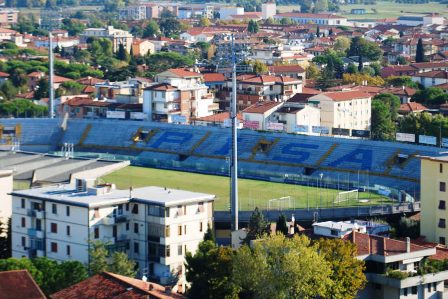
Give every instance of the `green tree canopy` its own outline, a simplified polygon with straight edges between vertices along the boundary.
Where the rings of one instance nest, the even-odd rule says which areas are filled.
[[[368,41],[361,37],[355,36],[357,37],[352,38],[350,46],[348,50],[348,56],[360,56],[370,59],[368,60],[376,61],[380,59],[382,55],[382,51],[378,45],[374,42],[372,42]]]
[[[257,206],[254,211],[253,211],[249,220],[249,223],[247,231],[247,235],[244,241],[248,245],[252,239],[253,240],[260,238],[265,234],[268,233],[268,229],[267,224],[268,224],[263,215],[259,210]]]
[[[156,21],[152,20],[150,20],[146,25],[144,28],[143,33],[143,37],[146,38],[151,37],[155,37],[160,36],[161,32],[159,26]]]

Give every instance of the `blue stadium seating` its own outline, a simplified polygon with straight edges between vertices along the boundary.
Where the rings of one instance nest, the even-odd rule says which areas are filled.
[[[441,155],[441,148],[402,143],[301,135],[240,130],[238,140],[239,172],[242,177],[290,182],[302,181],[307,184],[318,184],[321,174],[328,185],[339,181],[340,185],[349,188],[380,185],[407,191],[412,194],[418,193],[420,164],[415,155],[427,155],[436,156]],[[229,170],[228,157],[230,153],[230,130],[217,127],[190,126],[136,121],[90,120],[69,120],[65,132],[59,127],[60,119],[0,119],[0,124],[4,127],[13,127],[17,124],[21,126],[20,140],[21,148],[39,151],[58,150],[60,145],[65,142],[75,144],[75,151],[98,152],[127,155],[131,156],[135,165],[226,175]],[[145,140],[134,142],[133,138],[139,130],[150,131],[150,136]],[[407,159],[398,160],[397,154],[408,155]],[[260,142],[266,143],[265,147],[261,149]]]

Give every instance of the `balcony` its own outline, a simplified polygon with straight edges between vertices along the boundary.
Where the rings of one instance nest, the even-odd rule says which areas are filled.
[[[111,216],[107,216],[102,219],[102,224],[107,226],[110,225],[115,225],[116,221],[115,222],[115,217]]]
[[[29,228],[27,231],[28,236],[32,237],[36,237],[37,233],[36,229],[32,228]]]
[[[27,216],[32,217],[36,217],[36,210],[27,210]]]
[[[38,218],[39,219],[43,219],[45,216],[45,211],[40,210],[30,209],[31,210],[27,210],[27,216],[32,217]]]
[[[128,221],[128,216],[126,215],[117,215],[119,216],[115,216],[115,223],[123,223]]]
[[[45,211],[40,211],[36,210],[35,213],[36,216],[35,217],[39,219],[44,219],[45,217]]]
[[[448,279],[448,269],[447,271],[443,271],[435,273],[429,273],[427,274],[414,276],[402,279],[389,277],[385,275],[381,274],[370,273],[366,273],[366,277],[369,282],[390,286],[394,288],[398,288],[401,289],[420,285],[422,281],[428,283],[444,281]]]
[[[219,104],[217,103],[215,103],[208,106],[208,111],[212,111],[220,109],[219,108]]]

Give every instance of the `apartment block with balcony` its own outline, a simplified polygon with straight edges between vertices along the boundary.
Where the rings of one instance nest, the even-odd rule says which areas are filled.
[[[156,121],[166,122],[170,123],[174,122],[189,123],[194,119],[206,116],[212,115],[219,107],[215,100],[214,94],[208,92],[208,88],[204,83],[203,75],[199,73],[183,69],[170,69],[157,75],[156,80],[157,84],[149,87],[144,90],[143,112],[147,114],[149,119]]]
[[[126,50],[130,53],[131,48],[133,40],[133,35],[127,31],[119,29],[117,29],[112,26],[109,26],[105,28],[89,28],[85,29],[81,36],[83,41],[85,41],[89,38],[106,38],[111,40],[113,47],[113,51],[116,52],[118,51],[120,44],[122,44]]]
[[[195,252],[206,231],[208,225],[212,225],[214,195],[190,192],[181,190],[172,190],[160,187],[147,187],[128,190],[117,190],[114,185],[109,184],[95,185],[94,181],[78,179],[75,183],[13,192],[12,241],[13,257],[36,257],[45,256],[56,261],[76,260],[87,264],[89,260],[89,247],[92,241],[105,241],[110,252],[123,251],[138,264],[139,275],[145,275],[162,284],[177,282],[175,289],[185,290],[184,259],[186,252]]]

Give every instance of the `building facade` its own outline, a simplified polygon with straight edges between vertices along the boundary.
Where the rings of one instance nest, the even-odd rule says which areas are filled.
[[[122,251],[127,253],[129,257],[137,263],[140,275],[144,275],[162,284],[170,283],[174,276],[178,276],[177,288],[184,290],[185,284],[184,271],[184,259],[186,252],[195,252],[207,229],[207,225],[212,225],[214,195],[155,187],[147,187],[130,190],[117,190],[112,184],[95,185],[93,181],[85,180],[77,180],[74,184],[47,187],[13,192],[12,243],[13,257],[39,257],[44,256],[57,261],[76,260],[86,264],[89,262],[89,250],[92,242],[101,241],[106,243],[109,251]]]

